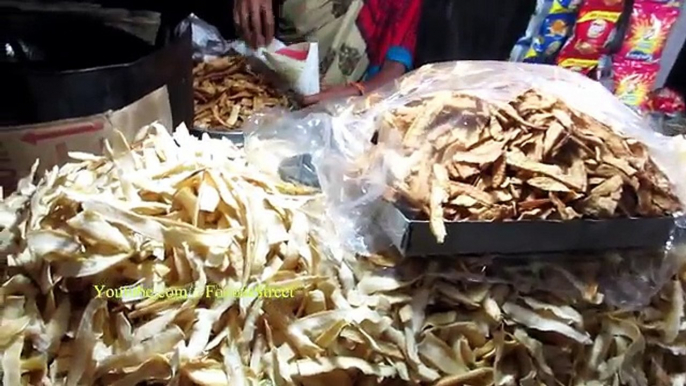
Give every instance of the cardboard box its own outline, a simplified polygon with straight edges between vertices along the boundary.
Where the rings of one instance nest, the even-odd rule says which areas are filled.
[[[36,159],[40,160],[38,176],[55,165],[62,165],[68,162],[68,151],[78,151],[101,154],[106,140],[112,136],[115,130],[120,130],[130,142],[141,128],[156,121],[159,122],[171,131],[172,127],[172,117],[168,91],[166,85],[122,109],[88,117],[51,122],[42,124],[7,127],[0,127],[0,184],[6,196],[15,190],[17,181],[28,173]]]

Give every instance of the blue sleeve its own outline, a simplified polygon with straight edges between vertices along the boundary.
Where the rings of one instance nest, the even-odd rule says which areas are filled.
[[[413,65],[413,59],[411,53],[407,49],[400,46],[393,46],[389,48],[389,49],[386,55],[386,60],[393,61],[400,63],[404,65],[407,71],[411,70]]]

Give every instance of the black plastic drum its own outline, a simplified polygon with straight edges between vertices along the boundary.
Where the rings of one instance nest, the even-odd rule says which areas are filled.
[[[169,90],[174,126],[184,122],[191,125],[193,110],[192,87],[192,50],[190,29],[181,25],[171,31],[160,31],[160,36],[166,36],[154,45],[124,31],[105,25],[101,21],[87,15],[65,14],[53,12],[22,11],[0,8],[0,120],[0,127],[40,123],[93,115],[122,108],[165,85]]]

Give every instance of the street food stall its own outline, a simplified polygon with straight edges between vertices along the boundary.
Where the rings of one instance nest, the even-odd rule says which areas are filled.
[[[300,110],[247,59],[234,54],[196,63],[187,96],[195,98],[195,120],[145,122],[131,134],[114,128],[100,148],[68,147],[66,159],[41,168],[41,157],[0,200],[0,378],[5,385],[479,385],[678,385],[686,383],[686,275],[686,237],[683,213],[686,196],[686,137],[656,133],[650,121],[597,81],[560,66],[502,61],[456,61],[424,66],[371,93]],[[213,132],[240,131],[242,142]]]

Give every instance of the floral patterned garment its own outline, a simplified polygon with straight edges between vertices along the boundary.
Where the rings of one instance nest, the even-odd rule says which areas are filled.
[[[420,13],[421,0],[285,0],[282,10],[287,25],[291,25],[299,38],[319,42],[320,62],[320,69],[323,84],[328,85],[347,83],[375,75],[386,60],[396,61],[405,65],[408,70],[412,68],[416,41],[416,34]]]

